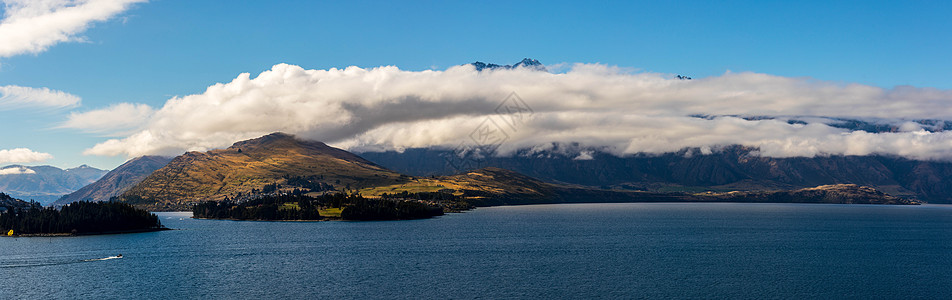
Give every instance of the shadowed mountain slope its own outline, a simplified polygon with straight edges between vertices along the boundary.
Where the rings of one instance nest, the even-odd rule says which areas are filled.
[[[59,206],[79,201],[107,201],[111,198],[119,195],[140,182],[149,175],[169,163],[172,159],[171,157],[151,156],[142,156],[130,160],[111,171],[95,182],[84,187],[72,193],[65,195],[52,204]]]
[[[854,184],[872,187],[892,195],[918,199],[935,203],[952,203],[952,162],[919,161],[887,156],[835,156],[804,158],[770,158],[751,154],[755,149],[736,146],[703,156],[696,149],[660,155],[637,155],[621,157],[592,150],[588,158],[580,159],[575,155],[562,154],[562,149],[557,148],[549,152],[518,152],[508,157],[492,157],[476,161],[472,165],[479,167],[496,167],[515,171],[551,183],[578,185],[607,189],[620,189],[659,192],[680,191],[688,192],[713,191],[754,191],[789,190],[835,184]],[[460,171],[450,167],[445,158],[454,155],[452,151],[435,149],[408,149],[402,152],[366,152],[359,155],[383,166],[409,175],[422,176],[455,174]]]

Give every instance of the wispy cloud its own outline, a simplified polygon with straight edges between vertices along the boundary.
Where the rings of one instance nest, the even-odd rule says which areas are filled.
[[[83,39],[78,35],[87,29],[92,22],[104,21],[128,9],[132,3],[146,2],[146,0],[4,0],[4,13],[3,18],[0,22],[0,57],[8,57],[16,55],[31,53],[39,53],[58,43],[79,40]]]
[[[731,73],[695,80],[679,80],[668,74],[643,73],[597,64],[577,64],[558,74],[520,69],[477,72],[472,66],[456,66],[443,71],[404,71],[394,67],[306,70],[295,65],[280,64],[254,78],[244,73],[230,82],[211,86],[203,93],[170,99],[131,135],[94,145],[86,154],[109,155],[179,154],[183,151],[225,147],[238,140],[252,138],[278,130],[355,150],[396,150],[414,147],[453,147],[470,140],[468,136],[487,116],[492,116],[497,103],[515,90],[535,111],[499,150],[504,155],[518,149],[551,147],[552,143],[575,143],[621,155],[636,153],[660,153],[700,147],[704,154],[726,145],[742,145],[760,148],[759,155],[783,157],[795,156],[888,154],[920,159],[952,159],[952,133],[918,131],[912,126],[903,126],[907,130],[889,133],[871,133],[827,126],[831,117],[890,120],[899,124],[912,119],[952,120],[952,91],[927,88],[899,87],[888,89],[856,84],[843,84],[754,73]],[[815,116],[805,122],[787,122],[782,118],[770,120],[748,120],[731,115],[776,116]],[[699,118],[693,115],[710,115],[715,117]]]
[[[48,160],[53,158],[52,154],[38,152],[25,148],[14,148],[16,149],[0,150],[0,164],[11,163],[30,163]]]
[[[81,112],[71,112],[65,121],[58,128],[67,128],[78,129],[86,132],[99,133],[110,135],[117,135],[128,134],[130,130],[139,128],[147,122],[149,117],[154,113],[153,108],[144,104],[122,103],[118,103],[103,109]]]
[[[10,85],[5,86],[0,86],[0,110],[28,107],[69,108],[79,106],[82,98],[65,92],[44,88],[35,88]]]

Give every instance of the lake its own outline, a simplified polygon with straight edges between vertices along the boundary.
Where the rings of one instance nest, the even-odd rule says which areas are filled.
[[[367,222],[248,222],[190,219],[190,213],[158,213],[164,225],[178,230],[135,234],[50,238],[2,238],[0,244],[0,299],[36,298],[155,299],[180,298],[276,299],[293,298],[696,298],[946,298],[952,294],[952,205],[900,206],[799,204],[665,203],[630,203],[626,204],[574,204],[491,207],[424,220]],[[98,260],[122,253],[123,259]]]

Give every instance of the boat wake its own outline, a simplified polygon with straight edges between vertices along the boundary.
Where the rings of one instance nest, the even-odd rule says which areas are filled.
[[[83,260],[84,262],[99,261],[107,260],[116,259],[122,258],[121,254],[116,256],[112,256],[103,258],[91,259]]]
[[[121,254],[116,256],[112,256],[101,258],[90,259],[76,260],[62,260],[46,261],[32,260],[10,261],[0,261],[0,269],[9,268],[17,268],[36,267],[49,266],[64,265],[78,263],[100,261],[110,260],[115,259],[122,258]]]

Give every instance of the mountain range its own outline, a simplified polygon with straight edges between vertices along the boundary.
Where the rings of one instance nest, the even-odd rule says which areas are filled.
[[[84,165],[75,168],[63,169],[51,166],[33,166],[11,165],[0,168],[0,191],[18,199],[33,200],[45,205],[49,204],[65,194],[72,192],[94,182],[104,175],[107,171]]]
[[[557,144],[552,150],[543,152],[524,150],[505,157],[486,157],[473,161],[475,167],[496,167],[515,171],[547,182],[612,189],[659,192],[678,191],[692,192],[711,191],[721,192],[734,191],[758,191],[799,189],[832,184],[854,184],[873,187],[889,194],[934,203],[952,203],[952,162],[919,161],[887,156],[833,156],[806,158],[772,158],[755,155],[755,149],[739,146],[727,147],[709,154],[702,154],[696,148],[660,155],[634,155],[622,157],[598,151],[565,151]],[[364,152],[359,155],[384,167],[413,176],[449,175],[460,171],[448,164],[446,158],[456,154],[451,150],[415,148],[399,152]]]
[[[489,205],[543,203],[661,201],[668,202],[701,201],[769,202],[906,203],[891,195],[942,202],[943,177],[952,167],[945,163],[912,161],[886,157],[833,157],[776,159],[752,155],[749,148],[729,147],[711,154],[688,154],[689,150],[664,155],[621,157],[594,151],[584,159],[565,154],[556,147],[550,153],[519,153],[510,157],[491,157],[476,162],[477,170],[456,170],[448,167],[445,158],[449,151],[432,149],[409,149],[403,152],[370,152],[357,155],[314,141],[302,140],[283,133],[275,133],[258,138],[239,142],[226,149],[187,153],[175,158],[148,156],[130,160],[97,181],[57,201],[59,205],[81,200],[103,201],[113,197],[154,210],[186,209],[192,203],[207,200],[234,200],[249,199],[269,193],[299,189],[311,192],[357,192],[372,197],[390,193],[446,192],[466,198],[471,205]],[[865,195],[865,199],[841,195]]]
[[[174,158],[144,157],[129,161],[95,183],[62,199],[61,205],[76,200],[100,200],[118,195],[115,199],[153,210],[182,210],[202,201],[240,201],[283,193],[357,193],[369,197],[408,197],[422,195],[429,199],[453,199],[439,204],[451,210],[473,206],[516,204],[597,202],[794,202],[914,204],[867,187],[846,184],[804,188],[779,188],[742,192],[712,191],[694,192],[676,188],[649,190],[564,183],[558,180],[542,180],[514,171],[492,167],[460,171],[452,175],[434,176],[410,176],[393,171],[355,154],[315,141],[303,140],[287,134],[274,133],[259,138],[237,142],[229,148],[204,152],[189,152]],[[421,166],[437,165],[431,160],[443,161],[438,156],[422,155],[416,158]],[[388,153],[393,157],[406,157],[419,151],[408,151],[403,153]],[[548,170],[544,165],[536,165],[541,171]],[[579,175],[602,173],[597,170]],[[587,182],[601,182],[595,178]]]

